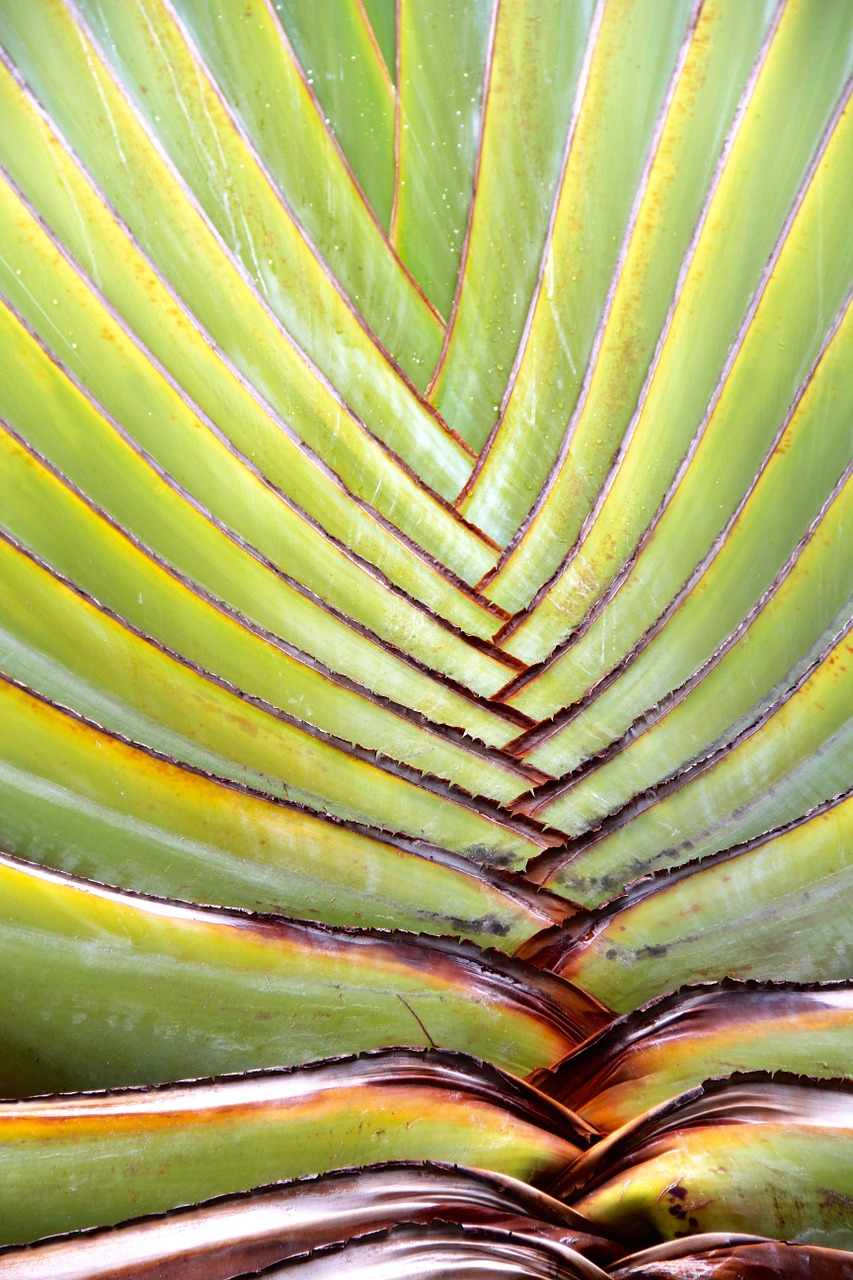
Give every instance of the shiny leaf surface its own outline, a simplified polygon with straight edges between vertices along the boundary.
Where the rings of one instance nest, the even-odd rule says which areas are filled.
[[[472,1053],[523,1075],[539,1065],[551,1065],[608,1017],[599,1004],[558,979],[496,954],[491,961],[475,949],[448,941],[332,928],[130,895],[4,857],[0,861],[3,967],[10,978],[3,994],[4,1055],[0,1068],[3,1092],[15,1095],[74,1087],[105,1088],[294,1063],[389,1045],[437,1045]]]
[[[322,1214],[314,1185],[281,1192],[314,1207],[284,1253],[233,1254],[234,1273],[481,1275],[757,1275],[847,1267],[850,1198],[847,1084],[850,1075],[851,623],[853,8],[844,0],[255,0],[213,7],[199,0],[0,0],[0,868],[0,1089],[20,1097],[0,1112],[2,1232],[9,1241],[164,1212],[165,1218],[21,1253],[14,1265],[104,1267],[119,1241],[157,1240],[155,1265],[192,1275],[180,1241],[221,1212],[196,1202],[311,1172],[399,1159],[471,1163],[557,1188],[631,1238],[604,1252],[594,1227],[474,1173],[346,1174]],[[701,1082],[750,1070],[803,1072],[820,1082]],[[453,1180],[444,1222],[416,1178]],[[634,1258],[621,1251],[687,1231],[700,1238]],[[37,1089],[118,1089],[119,1093],[24,1100]],[[537,1081],[586,1119],[488,1064]],[[176,1078],[237,1071],[240,1079],[178,1086]],[[755,1235],[805,1242],[788,1254]]]
[[[71,1094],[0,1104],[0,1145],[5,1171],[0,1197],[0,1236],[9,1243],[71,1229],[118,1222],[133,1214],[154,1213],[280,1178],[294,1177],[373,1160],[424,1158],[459,1161],[529,1181],[557,1169],[586,1142],[586,1127],[573,1127],[570,1113],[509,1076],[461,1056],[399,1051],[317,1064],[291,1072],[270,1072],[144,1090],[91,1094]]]

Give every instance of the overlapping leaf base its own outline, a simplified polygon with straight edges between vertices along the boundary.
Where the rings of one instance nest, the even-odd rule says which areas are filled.
[[[853,111],[853,5],[839,0],[27,0],[0,0],[0,577],[0,1094],[0,1280],[337,1275],[643,1277],[853,1276],[853,797],[853,537]]]

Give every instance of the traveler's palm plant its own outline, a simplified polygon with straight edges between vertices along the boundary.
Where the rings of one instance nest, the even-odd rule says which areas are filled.
[[[851,629],[853,458],[853,4],[834,0],[0,0],[0,469],[0,955],[0,1243],[55,1242],[0,1252],[0,1278],[274,1275],[664,1277],[853,1274],[853,850]]]

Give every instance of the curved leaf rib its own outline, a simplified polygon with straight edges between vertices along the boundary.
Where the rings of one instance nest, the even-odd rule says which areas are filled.
[[[16,678],[31,682],[55,701],[70,705],[94,721],[199,768],[351,820],[373,820],[391,832],[401,832],[461,850],[493,851],[499,862],[518,862],[546,840],[531,823],[507,821],[494,804],[472,798],[374,751],[353,745],[231,685],[221,675],[201,669],[114,617],[3,539],[0,544],[5,579],[17,603],[4,609],[3,630],[6,670]]]
[[[573,1051],[555,1070],[536,1074],[535,1083],[605,1133],[610,1133],[649,1110],[702,1083],[704,1079],[736,1071],[785,1071],[831,1079],[844,1077],[848,1072],[853,1026],[853,987],[848,983],[806,986],[782,983],[726,983],[684,989],[623,1017]]]
[[[643,390],[617,457],[583,529],[560,531],[553,521],[537,519],[485,593],[510,610],[528,605],[532,584],[543,583],[531,609],[513,623],[504,644],[527,662],[542,660],[583,618],[587,609],[627,557],[661,500],[730,370],[729,348],[734,338],[745,336],[756,297],[769,283],[768,260],[780,253],[779,232],[804,195],[803,183],[816,171],[815,155],[826,147],[825,129],[837,123],[840,139],[849,133],[842,115],[851,67],[845,31],[850,14],[827,13],[826,21],[841,23],[830,64],[826,47],[804,8],[785,8],[703,218]],[[552,511],[558,518],[565,509],[558,488],[551,489]],[[791,146],[780,150],[777,144],[780,128],[790,130]],[[512,579],[525,585],[525,597],[510,597]],[[788,261],[797,260],[797,245],[785,240]],[[692,341],[699,316],[703,326],[703,342]],[[547,554],[547,567],[535,558],[537,543]],[[834,176],[843,184],[848,172],[841,166]],[[795,83],[802,85],[803,102],[791,90]],[[570,490],[570,472],[566,472],[562,488]],[[745,205],[752,211],[748,221],[741,217]],[[791,63],[800,66],[795,82]],[[568,550],[568,570],[561,562]]]
[[[391,238],[399,254],[443,317],[450,312],[472,195],[481,122],[481,94],[497,0],[475,0],[460,6],[449,0],[397,0],[398,105],[397,168]]]
[[[109,12],[85,0],[78,7],[115,71],[115,87],[126,96],[162,146],[182,184],[186,186],[234,258],[289,333],[381,438],[441,489],[465,466],[465,451],[424,405],[411,383],[396,368],[365,318],[372,313],[382,323],[389,314],[383,286],[377,281],[371,293],[358,298],[365,313],[359,310],[296,222],[275,185],[166,5],[142,0]],[[166,78],[156,73],[165,59],[171,71]],[[407,353],[415,343],[401,335]],[[396,308],[390,314],[398,322]]]
[[[470,860],[423,841],[409,840],[322,814],[191,767],[109,732],[11,680],[0,679],[0,846],[12,854],[108,884],[153,895],[274,912],[340,925],[356,922],[364,926],[463,936],[483,946],[496,945],[511,952],[541,929],[564,920],[570,908],[547,893],[538,893],[519,878],[483,869]]]
[[[851,961],[847,905],[853,803],[849,790],[811,812],[737,847],[637,885],[597,914],[573,919],[551,967],[622,1013],[686,983],[721,980],[724,976],[769,981],[776,979],[809,982],[846,979]],[[522,952],[535,955],[536,942]]]
[[[810,1244],[846,1247],[853,1240],[846,1208],[853,1178],[853,1112],[850,1090],[820,1082],[736,1077],[731,1081],[714,1082],[685,1094],[618,1131],[589,1158],[578,1160],[568,1176],[581,1193],[572,1198],[578,1207],[603,1227],[631,1233],[641,1241],[651,1233],[666,1240],[695,1231],[733,1230],[778,1236],[784,1231],[795,1241],[807,1236]],[[613,1175],[603,1167],[605,1153]]]
[[[433,1164],[396,1163],[338,1172],[219,1198],[194,1209],[181,1209],[139,1221],[50,1241],[29,1248],[0,1250],[0,1278],[7,1280],[97,1280],[180,1280],[191,1266],[200,1280],[229,1280],[305,1252],[406,1223],[455,1222],[523,1233],[530,1239],[557,1240],[599,1261],[615,1257],[617,1250],[609,1241],[590,1232],[586,1221],[550,1197],[511,1177]]]
[[[576,643],[570,643],[557,660],[508,699],[515,706],[546,717],[559,701],[567,708],[523,741],[523,754],[543,767],[550,759],[553,772],[567,772],[625,731],[636,717],[676,688],[709,658],[731,644],[745,620],[770,592],[812,531],[839,475],[843,475],[850,459],[846,406],[853,352],[853,310],[848,302],[816,363],[805,380],[748,490],[710,549],[656,617],[680,573],[676,546],[669,542],[667,559],[643,552],[632,565],[630,575],[590,625],[582,624]],[[817,452],[812,444],[818,430],[824,447]]]
[[[95,179],[151,258],[226,353],[287,420],[298,414],[298,429],[310,447],[325,458],[352,491],[375,503],[390,519],[405,520],[406,504],[400,501],[401,489],[418,494],[418,523],[431,496],[378,442],[317,366],[300,348],[266,305],[250,278],[240,271],[202,212],[198,209],[79,28],[72,25],[66,12],[55,9],[42,21],[41,10],[32,11],[22,44],[12,24],[13,13],[0,13],[0,31],[10,53]],[[76,87],[73,102],[64,99],[50,73],[57,57],[71,62]],[[461,533],[472,553],[476,539],[446,506],[446,526]],[[408,409],[383,407],[383,421],[409,424]],[[469,469],[467,462],[447,490],[452,497]],[[408,399],[403,385],[389,368],[389,380]],[[395,479],[383,495],[383,480]]]
[[[590,0],[568,8],[559,2],[516,3],[496,5],[492,55],[489,61],[475,185],[454,300],[444,344],[428,393],[435,406],[476,448],[483,448],[500,406],[533,292],[561,170],[577,85],[584,79],[582,66],[594,24],[601,16]],[[461,506],[482,462],[482,455],[456,504]],[[542,94],[542,80],[554,85],[554,93]]]
[[[639,794],[666,781],[671,787],[677,778],[726,749],[736,750],[745,730],[756,731],[802,684],[804,679],[835,645],[835,637],[848,626],[850,610],[850,556],[844,538],[837,538],[849,510],[853,480],[849,470],[801,553],[768,592],[766,603],[754,609],[726,646],[657,708],[642,718],[592,767],[583,768],[576,777],[551,788],[558,793],[519,806],[556,825],[567,825],[574,833],[592,826]],[[815,570],[833,560],[839,576],[815,577]],[[842,703],[846,702],[846,681],[839,682]],[[800,728],[807,738],[806,715]]]
[[[142,897],[0,855],[3,930],[0,939],[9,985],[4,994],[3,1092],[17,1096],[47,1089],[66,1089],[75,1081],[87,1088],[106,1088],[305,1062],[337,1052],[358,1052],[387,1045],[434,1045],[472,1053],[520,1074],[554,1062],[610,1016],[601,1004],[556,977],[495,953],[490,956],[452,940],[345,929]],[[269,1172],[256,1182],[311,1170]]]
[[[0,1104],[0,1143],[8,1168],[0,1198],[0,1233],[8,1241],[125,1220],[132,1213],[153,1213],[275,1180],[378,1160],[447,1157],[530,1181],[557,1170],[586,1144],[588,1132],[565,1109],[501,1072],[460,1055],[397,1051],[315,1064],[295,1071],[260,1072],[221,1080],[99,1094],[77,1094]]]
[[[421,683],[411,670],[426,664],[409,659],[386,642],[377,643],[364,626],[329,607],[238,534],[228,529],[196,500],[68,375],[9,309],[0,306],[0,328],[5,335],[15,334],[19,353],[18,377],[0,390],[0,411],[29,443],[121,525],[194,581],[262,626],[309,651],[332,669],[341,669],[368,687],[374,686],[380,667],[398,667],[402,658],[411,688]],[[441,666],[456,686],[470,680],[476,692],[489,696],[507,673],[506,665],[438,623],[420,615],[428,630],[437,629],[422,657]],[[277,524],[263,526],[262,539],[287,565],[290,550]],[[462,704],[451,694],[458,708],[450,717],[465,722]],[[326,647],[331,631],[347,639]],[[365,640],[374,660],[363,666]],[[440,701],[446,696],[430,681]],[[481,677],[490,675],[489,684],[481,685]],[[401,682],[399,701],[406,701]]]
[[[492,636],[503,613],[490,613],[463,582],[394,527],[377,509],[347,490],[338,476],[308,447],[187,310],[183,302],[147,258],[44,117],[28,90],[17,79],[2,57],[0,61],[0,91],[3,113],[10,126],[0,139],[0,158],[21,192],[102,293],[106,302],[175,381],[188,401],[194,401],[226,440],[307,518],[302,536],[309,539],[311,522],[324,529],[351,558],[375,565],[389,580],[468,633],[486,639]],[[293,378],[289,379],[287,407],[298,427],[304,414],[328,422],[330,411],[341,412],[328,395],[325,411],[316,395],[300,404]],[[428,545],[442,552],[442,542],[434,542],[425,494],[417,530]],[[60,353],[69,359],[73,349],[62,343]],[[361,457],[361,472],[368,470],[366,458]],[[453,559],[452,542],[443,552]],[[78,361],[77,368],[85,378],[87,370]],[[472,553],[477,542],[471,535],[469,549]]]
[[[682,60],[689,54],[690,31],[696,7],[677,1],[656,6],[651,16],[638,4],[603,5],[590,33],[578,104],[571,123],[560,190],[528,317],[506,390],[501,415],[460,511],[507,547],[496,570],[500,580],[487,575],[488,595],[498,599],[512,573],[512,559],[524,529],[550,496],[554,475],[571,434],[574,409],[596,364],[602,337],[602,315],[608,315],[624,254],[619,245],[635,223],[668,100],[677,91]],[[533,563],[524,586],[507,587],[505,607],[511,612],[526,604],[539,584],[538,563]],[[570,520],[566,493],[557,500],[567,527]],[[598,147],[605,146],[610,163],[600,164]],[[583,494],[583,467],[576,479]],[[616,357],[619,367],[625,364],[624,352]]]

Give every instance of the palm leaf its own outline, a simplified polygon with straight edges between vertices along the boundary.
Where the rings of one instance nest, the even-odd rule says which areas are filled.
[[[202,0],[0,0],[0,341],[8,374],[0,383],[0,850],[2,960],[0,1234],[10,1245],[155,1212],[165,1218],[0,1255],[0,1275],[93,1274],[114,1263],[131,1275],[152,1239],[156,1267],[183,1267],[181,1236],[282,1199],[309,1224],[287,1247],[240,1227],[231,1262],[210,1251],[205,1272],[489,1274],[689,1274],[799,1274],[805,1266],[848,1268],[850,1182],[850,1048],[850,977],[850,560],[853,8],[840,1],[628,0],[255,0],[212,7]],[[256,1194],[253,1187],[351,1165],[366,1171]],[[488,1174],[370,1165],[389,1160],[475,1164]],[[629,1248],[687,1231],[692,1245],[629,1257]],[[756,1191],[765,1162],[782,1184],[772,1213]],[[753,1070],[793,1072],[822,1082],[727,1079]],[[506,1176],[549,1187],[577,1204],[572,1212]],[[668,1190],[685,1185],[692,1212],[673,1212]]]
[[[238,1267],[250,1272],[311,1250],[345,1243],[353,1235],[371,1235],[391,1228],[402,1219],[409,1223],[457,1222],[537,1237],[557,1257],[568,1245],[598,1263],[618,1256],[618,1247],[606,1237],[590,1233],[587,1221],[554,1199],[509,1176],[456,1169],[435,1164],[399,1163],[354,1171],[343,1171],[218,1198],[197,1208],[178,1210],[117,1228],[98,1229],[21,1249],[0,1250],[0,1275],[5,1280],[30,1280],[60,1273],[69,1280],[106,1280],[122,1268],[140,1280],[169,1280],[187,1266],[202,1268],[205,1280],[225,1280]]]

